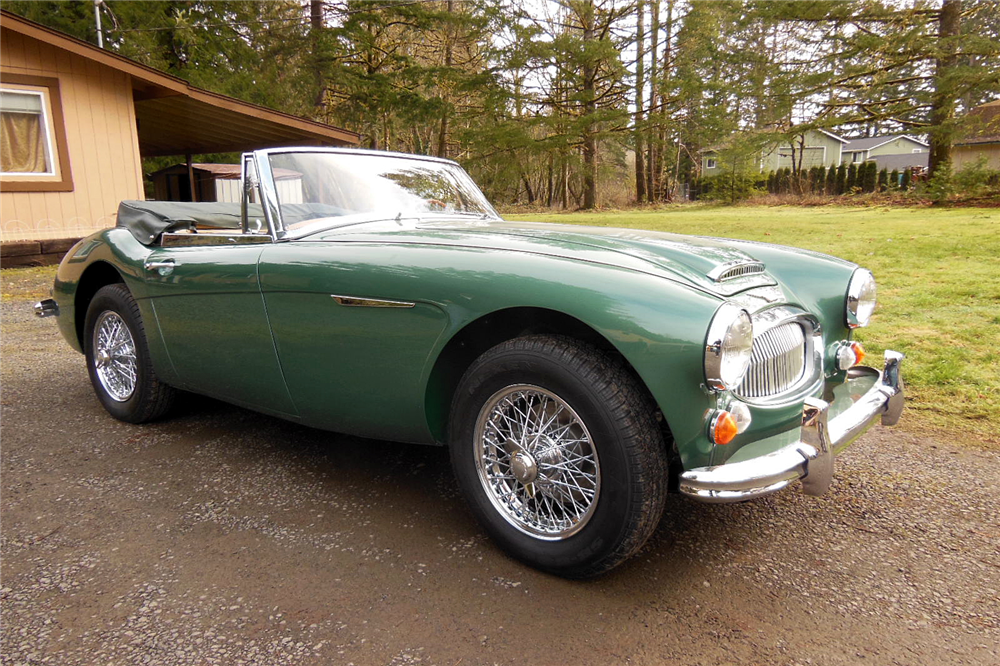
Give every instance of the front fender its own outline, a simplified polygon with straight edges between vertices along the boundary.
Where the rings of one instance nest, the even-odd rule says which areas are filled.
[[[445,270],[419,271],[420,294],[448,313],[448,323],[430,355],[424,375],[425,385],[438,358],[450,341],[471,323],[491,313],[514,308],[536,308],[554,311],[578,320],[600,334],[631,364],[650,392],[666,419],[685,468],[709,464],[713,446],[708,440],[705,424],[706,412],[716,406],[716,397],[703,389],[703,351],[708,324],[721,303],[719,297],[669,279],[637,271],[561,258],[489,252],[473,249],[422,249],[419,255],[421,263],[449,267]],[[390,298],[414,300],[415,291],[388,292],[373,285],[368,291]],[[406,284],[395,280],[390,284]]]

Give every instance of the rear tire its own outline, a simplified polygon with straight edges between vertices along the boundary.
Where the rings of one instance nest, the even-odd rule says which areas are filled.
[[[84,348],[88,372],[96,394],[103,407],[115,418],[132,423],[142,423],[160,418],[170,409],[177,391],[159,380],[154,371],[146,342],[143,323],[137,304],[126,286],[120,282],[100,288],[92,299],[87,310],[84,329]]]
[[[616,566],[639,549],[656,528],[662,513],[667,489],[667,456],[652,400],[624,365],[593,347],[567,337],[534,335],[510,340],[487,351],[472,364],[462,378],[453,401],[449,432],[451,459],[457,479],[474,513],[498,544],[516,558],[545,571],[572,578],[594,577]]]

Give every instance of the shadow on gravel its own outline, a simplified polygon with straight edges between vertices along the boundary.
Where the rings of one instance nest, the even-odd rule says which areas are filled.
[[[367,439],[310,428],[199,396],[183,393],[169,417],[149,427],[183,433],[177,456],[184,456],[187,447],[212,447],[214,455],[225,456],[227,464],[257,468],[263,466],[283,472],[283,494],[314,495],[317,480],[324,494],[371,507],[377,518],[375,531],[414,520],[412,507],[420,507],[417,529],[426,537],[404,545],[418,550],[406,554],[413,559],[432,558],[433,552],[419,552],[420,548],[435,546],[438,535],[453,539],[482,539],[486,548],[498,552],[467,508],[453,479],[447,448]],[[655,577],[667,585],[685,589],[692,569],[699,569],[712,560],[741,551],[757,536],[756,527],[766,525],[776,508],[770,499],[739,505],[706,505],[675,494],[669,496],[659,528],[640,553],[607,575],[590,582],[566,581],[530,570],[535,575],[569,585],[594,585],[612,590],[628,580]]]

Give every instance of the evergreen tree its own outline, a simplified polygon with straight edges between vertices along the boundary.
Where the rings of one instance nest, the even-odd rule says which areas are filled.
[[[866,193],[874,192],[877,184],[877,168],[876,163],[872,161],[868,161],[863,164],[861,168],[861,175],[860,182],[861,190]]]
[[[877,188],[879,192],[884,192],[888,187],[888,180],[889,176],[887,168],[883,167],[878,173],[878,177]]]
[[[825,193],[828,195],[837,195],[837,168],[831,165],[827,172],[825,184]]]
[[[846,185],[846,192],[850,194],[858,184],[858,169],[855,163],[852,162],[848,167]]]
[[[842,162],[836,169],[836,189],[835,193],[838,195],[844,195],[847,191],[847,168]]]
[[[891,172],[889,178],[889,189],[892,190],[899,189],[900,181],[900,175],[898,169],[894,168]]]
[[[818,194],[822,194],[826,192],[827,170],[825,165],[820,165],[817,169],[817,175],[814,187],[814,193]]]
[[[909,191],[912,181],[912,168],[905,168],[902,174],[902,178],[901,182],[900,189],[904,191]]]

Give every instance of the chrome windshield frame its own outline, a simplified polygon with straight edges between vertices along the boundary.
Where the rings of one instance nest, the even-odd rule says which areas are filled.
[[[456,161],[437,157],[385,151],[337,147],[282,147],[256,150],[244,155],[244,159],[251,154],[256,170],[264,212],[272,237],[276,240],[284,240],[290,235],[283,221],[273,172],[270,162],[271,155],[291,153],[319,153],[385,157],[419,161],[434,162],[456,167],[463,171],[482,196],[483,201],[496,221],[500,221],[502,218],[473,180]],[[373,220],[380,217],[373,214]]]

